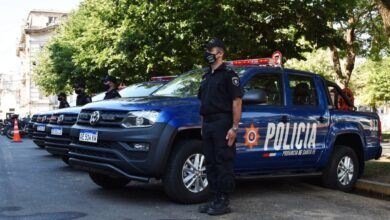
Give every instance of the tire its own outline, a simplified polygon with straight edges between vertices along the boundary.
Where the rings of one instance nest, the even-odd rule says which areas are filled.
[[[69,165],[69,156],[62,156],[61,158],[64,163],[68,165]]]
[[[205,172],[205,168],[204,157],[202,153],[202,142],[198,140],[187,140],[185,141],[181,141],[174,145],[174,149],[171,155],[163,178],[163,182],[165,193],[174,201],[178,203],[187,204],[200,203],[206,201],[209,196],[209,190]],[[184,182],[187,176],[188,187],[187,188]],[[198,168],[191,167],[189,161]],[[195,176],[192,178],[189,176]]]
[[[343,191],[348,192],[352,190],[357,180],[359,173],[359,162],[356,154],[354,150],[347,146],[339,145],[334,147],[334,150],[327,166],[324,171],[322,178],[322,182],[326,187]],[[340,175],[340,178],[337,176]]]
[[[125,187],[130,181],[130,180],[123,178],[117,178],[102,174],[96,173],[89,173],[89,175],[92,181],[96,184],[105,189],[113,189]]]

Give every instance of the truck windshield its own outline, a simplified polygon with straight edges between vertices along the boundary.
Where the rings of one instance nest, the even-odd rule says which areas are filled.
[[[162,81],[160,82],[147,82],[135,84],[129,86],[119,91],[119,92],[121,96],[126,98],[129,97],[141,97],[150,95],[151,93],[155,91],[165,83]]]
[[[166,84],[151,95],[155,96],[159,96],[180,97],[192,97],[197,95],[199,87],[202,77],[205,72],[205,69],[196,69],[198,70],[193,70],[189,72],[185,73]]]
[[[151,95],[155,96],[159,96],[180,97],[192,97],[197,96],[201,80],[202,80],[202,76],[206,73],[207,69],[203,68],[204,69],[198,69],[190,71],[181,75],[163,86]],[[234,67],[233,69],[240,77],[245,73],[246,68],[240,67]]]

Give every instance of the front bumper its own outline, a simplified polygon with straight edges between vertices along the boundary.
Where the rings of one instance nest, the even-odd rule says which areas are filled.
[[[44,131],[37,131],[37,126],[40,125],[45,125],[46,127],[46,124],[36,123],[34,123],[33,126],[32,138],[33,142],[39,146],[44,146],[45,139],[46,135],[46,132]]]
[[[71,140],[70,135],[71,125],[56,125],[48,124],[46,127],[46,135],[44,143],[45,147],[46,150],[50,153],[61,156],[68,156],[69,149]],[[62,135],[52,135],[51,133],[51,129],[55,127],[57,128],[60,127],[62,128]]]
[[[28,137],[31,138],[32,138],[34,130],[34,126],[33,128],[34,123],[28,123],[26,127],[26,132]]]
[[[73,167],[93,172],[98,172],[115,176],[120,176],[139,181],[147,181],[150,177],[158,178],[162,176],[168,157],[171,145],[176,132],[175,128],[165,123],[157,123],[153,126],[148,128],[137,128],[127,129],[121,128],[99,127],[96,128],[77,125],[73,126],[71,130],[71,134],[72,140],[69,154],[70,158],[69,162]],[[98,143],[89,143],[79,141],[79,134],[81,129],[98,131]],[[140,151],[130,147],[133,143],[144,143],[149,144],[149,151]]]

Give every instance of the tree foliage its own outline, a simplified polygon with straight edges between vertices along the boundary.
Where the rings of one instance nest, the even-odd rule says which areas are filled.
[[[330,46],[334,70],[334,77],[339,84],[344,87],[348,87],[355,65],[356,56],[365,57],[377,60],[384,53],[388,53],[388,44],[384,29],[381,24],[381,18],[377,8],[373,2],[365,0],[348,0],[344,1],[340,1],[346,11],[345,17],[336,21],[330,22],[331,26],[338,32],[339,36],[344,36],[344,43],[342,47],[335,45]],[[341,59],[345,59],[345,65],[341,66]]]
[[[320,49],[316,50],[312,51],[314,52],[309,52],[303,53],[304,59],[291,59],[286,62],[285,67],[290,68],[312,72],[320,75],[329,80],[334,81],[336,80],[333,73],[333,67],[329,49]]]
[[[356,69],[356,77],[353,82],[360,104],[375,107],[379,105],[390,101],[390,79],[389,75],[390,63],[390,58],[385,58],[378,61],[368,60]]]
[[[342,37],[327,24],[345,18],[345,7],[337,0],[261,0],[218,0],[214,1],[204,0],[163,1],[159,0],[150,1],[140,0],[84,0],[78,11],[71,14],[66,22],[62,24],[56,36],[51,39],[42,51],[34,77],[36,83],[48,93],[54,93],[60,90],[69,89],[71,84],[84,80],[90,93],[101,90],[100,80],[104,75],[109,74],[119,77],[125,84],[147,80],[152,76],[176,74],[203,65],[203,44],[212,37],[218,37],[225,42],[227,49],[227,59],[239,59],[269,56],[274,50],[279,50],[288,58],[302,58],[301,53],[332,45],[342,47]]]

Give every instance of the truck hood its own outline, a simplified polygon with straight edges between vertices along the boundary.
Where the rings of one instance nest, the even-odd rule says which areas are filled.
[[[53,111],[53,114],[79,114],[82,108],[83,107],[71,107],[67,108],[60,109]]]
[[[121,111],[144,110],[163,110],[167,108],[173,108],[189,106],[192,108],[196,106],[199,106],[199,102],[197,98],[193,97],[187,98],[171,97],[151,96],[146,97],[126,98],[108,100],[104,100],[99,102],[90,103],[82,107],[83,110],[117,110]]]

